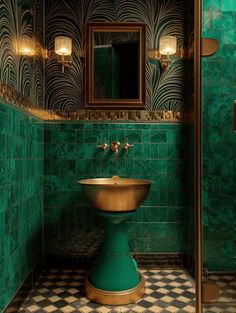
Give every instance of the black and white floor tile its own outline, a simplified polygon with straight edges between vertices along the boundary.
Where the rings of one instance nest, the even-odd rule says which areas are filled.
[[[208,305],[204,305],[203,313],[236,313],[236,306],[222,305],[218,306],[214,304],[215,305],[211,305],[207,304]]]
[[[102,305],[90,301],[83,295],[83,284],[85,271],[59,270],[56,269],[43,272],[34,288],[31,292],[18,313],[75,313],[79,312],[88,313],[139,313],[143,312],[148,313],[195,313],[194,294],[194,289],[192,281],[189,275],[184,270],[141,270],[146,280],[146,293],[144,297],[136,302],[128,305],[114,306]]]
[[[86,272],[83,270],[66,270],[52,269],[43,271],[38,281],[18,313],[114,313],[195,313],[194,292],[193,282],[190,276],[183,270],[157,270],[151,269],[145,270],[141,270],[146,280],[146,293],[144,297],[136,302],[128,305],[114,306],[102,305],[90,301],[83,295],[83,283]],[[235,292],[236,282],[233,276],[227,275],[210,275],[208,281],[216,282],[221,288],[219,299],[216,300],[222,303],[219,306],[213,303],[204,305],[204,313],[236,313],[235,296]]]

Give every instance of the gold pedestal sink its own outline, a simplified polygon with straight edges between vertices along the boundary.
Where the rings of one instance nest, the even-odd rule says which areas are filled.
[[[105,229],[105,235],[102,246],[100,248],[100,254],[95,261],[92,268],[85,281],[85,293],[90,300],[103,304],[114,305],[128,304],[137,300],[143,296],[145,292],[145,283],[144,278],[139,272],[135,261],[130,254],[127,226],[126,220],[134,216],[136,210],[144,200],[148,193],[152,182],[148,180],[121,178],[115,175],[111,178],[101,178],[87,179],[79,181],[88,199],[96,210],[98,214],[104,218],[106,222]]]
[[[151,184],[150,180],[139,179],[121,178],[117,176],[113,176],[112,178],[103,178],[85,179],[79,181],[87,197],[90,201],[94,208],[101,211],[114,212],[126,212],[135,210],[143,202],[147,195],[149,191]]]

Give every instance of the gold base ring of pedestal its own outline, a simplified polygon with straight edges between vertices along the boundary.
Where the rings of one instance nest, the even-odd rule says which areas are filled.
[[[105,291],[97,288],[91,285],[88,280],[88,276],[86,277],[85,282],[85,293],[88,299],[95,302],[102,304],[109,305],[119,305],[128,304],[136,301],[142,297],[145,293],[145,281],[144,277],[140,273],[140,278],[141,280],[139,284],[135,287],[134,288],[122,291]]]

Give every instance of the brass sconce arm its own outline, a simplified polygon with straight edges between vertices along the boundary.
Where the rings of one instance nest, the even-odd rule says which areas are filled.
[[[57,59],[58,63],[62,65],[62,73],[64,73],[65,68],[69,68],[71,66],[72,62],[71,56],[69,55],[57,55]]]
[[[51,56],[52,55],[55,53],[57,57],[57,62],[62,65],[62,73],[64,73],[65,68],[69,68],[71,66],[72,62],[71,54],[72,52],[72,40],[70,37],[64,36],[58,36],[56,37],[55,38],[55,51],[44,49],[43,48],[43,52],[44,58],[47,62]]]

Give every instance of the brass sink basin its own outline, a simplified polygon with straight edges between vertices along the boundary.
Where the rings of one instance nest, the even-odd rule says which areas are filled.
[[[79,182],[82,186],[82,188],[95,209],[102,211],[115,212],[124,212],[133,211],[140,206],[148,194],[151,184],[150,180],[139,179],[121,178],[117,176],[113,176],[112,178],[97,178],[80,180]]]

